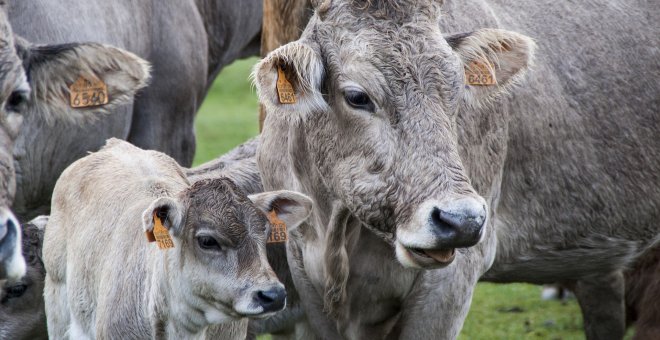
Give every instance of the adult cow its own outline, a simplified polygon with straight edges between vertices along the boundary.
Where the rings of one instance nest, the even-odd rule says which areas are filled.
[[[11,2],[8,9],[10,20],[17,34],[35,43],[52,44],[85,41],[101,42],[129,50],[150,61],[153,66],[153,81],[133,103],[110,110],[110,114],[90,125],[65,127],[48,128],[39,114],[31,111],[25,115],[25,130],[20,135],[15,148],[18,189],[13,207],[21,219],[28,219],[40,214],[48,213],[53,186],[64,168],[90,151],[97,151],[109,137],[125,139],[142,148],[159,150],[171,155],[182,165],[190,166],[195,150],[193,122],[194,116],[214,78],[224,66],[238,58],[258,54],[263,0],[236,1],[222,0],[113,1],[49,0],[24,0]],[[52,115],[65,116],[72,114],[65,111]]]
[[[660,69],[654,40],[659,34],[660,13],[643,1],[618,1],[573,3],[496,1],[447,1],[440,16],[441,0],[327,0],[320,3],[300,41],[283,46],[269,55],[256,69],[255,80],[267,114],[257,159],[266,190],[294,189],[312,196],[316,204],[310,223],[293,234],[287,250],[293,277],[306,309],[307,323],[299,326],[324,338],[375,338],[389,336],[404,338],[454,338],[460,330],[477,277],[499,282],[534,282],[577,281],[577,297],[583,308],[587,335],[590,339],[620,339],[624,333],[622,269],[658,240],[660,199],[659,91],[656,77]],[[491,101],[516,80],[530,62],[534,43],[529,38],[512,32],[483,27],[505,27],[533,36],[540,45],[535,67],[528,80],[506,100]],[[598,301],[601,308],[589,308],[589,301]]]

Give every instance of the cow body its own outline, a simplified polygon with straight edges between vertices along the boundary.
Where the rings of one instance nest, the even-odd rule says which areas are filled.
[[[293,227],[308,214],[310,201],[302,195],[288,192],[266,193],[249,197],[253,203],[227,178],[218,178],[199,181],[191,185],[174,160],[158,152],[141,150],[125,142],[111,140],[105,148],[76,162],[64,172],[55,189],[53,211],[45,233],[43,255],[46,272],[45,297],[49,334],[53,338],[104,338],[127,337],[204,338],[210,333],[235,340],[244,337],[247,326],[246,316],[266,315],[284,307],[284,290],[268,265],[264,248],[268,223],[259,209],[276,212],[278,217]],[[174,249],[162,250],[148,242],[143,232],[152,230],[159,218],[173,239]],[[98,228],[99,219],[105,221],[104,228]],[[287,212],[274,207],[288,207]]]
[[[107,138],[114,137],[127,140],[141,147],[165,152],[187,167],[191,164],[195,149],[194,116],[214,78],[224,66],[238,58],[258,54],[261,20],[262,0],[236,2],[223,0],[149,1],[86,1],[70,0],[59,2],[44,0],[12,1],[8,7],[9,17],[16,34],[35,44],[61,44],[75,42],[97,42],[117,46],[135,53],[153,64],[153,82],[136,100],[110,110],[111,114],[105,116],[92,124],[74,124],[52,127],[38,114],[26,115],[24,126],[25,130],[18,138],[14,152],[16,160],[18,190],[13,208],[20,218],[27,219],[48,212],[52,190],[59,175],[67,166],[90,151],[98,150]]]
[[[384,71],[386,62],[372,54],[372,45],[388,54],[391,46],[372,38],[351,56],[350,45],[379,20],[406,21],[396,6],[411,11],[423,1],[355,1],[353,10],[344,0],[319,1],[316,14],[299,42],[272,52],[256,72],[261,100],[268,110],[258,158],[265,189],[297,189],[313,197],[317,205],[308,227],[297,230],[288,246],[289,265],[306,310],[306,322],[295,330],[325,338],[454,338],[460,329],[477,277],[499,282],[549,282],[573,280],[583,287],[576,292],[584,313],[588,338],[620,338],[623,334],[623,284],[621,270],[657,241],[660,228],[656,217],[660,202],[660,144],[658,81],[652,76],[660,71],[654,39],[659,33],[653,24],[659,14],[646,2],[523,3],[510,1],[444,1],[440,30],[456,54],[478,42],[468,37],[487,26],[514,30],[533,38],[538,45],[534,65],[524,81],[503,98],[475,105],[471,86],[464,85],[470,95],[460,100],[455,119],[456,143],[465,175],[476,192],[486,199],[490,217],[479,245],[457,251],[456,260],[447,268],[428,270],[401,267],[400,249],[390,243],[391,231],[377,224],[399,219],[398,211],[381,210],[381,216],[364,215],[347,188],[365,191],[379,184],[381,172],[398,170],[387,160],[393,153],[399,164],[412,152],[434,159],[431,144],[446,145],[424,119],[409,127],[390,117],[393,131],[383,128],[375,117],[368,126],[344,113],[335,88],[360,69],[372,71],[376,89],[367,87],[376,101],[394,102],[392,110],[405,118],[406,111],[397,105],[400,92],[379,96],[380,86],[409,89],[405,96],[420,98],[419,108],[426,105],[416,86],[444,88],[441,81],[424,83],[435,74],[427,68],[427,79],[404,64],[395,77]],[[288,70],[286,74],[297,90],[297,103],[287,105],[274,99],[275,81],[268,66],[279,64]],[[439,164],[437,171],[426,167],[426,160],[418,159],[401,182],[422,193],[429,188],[419,186],[454,164]],[[323,25],[339,20],[341,13],[363,16],[365,26],[353,25],[351,35],[325,40]],[[332,314],[333,282],[345,279],[345,309]],[[376,209],[398,192],[390,186],[383,189],[389,196],[360,197],[362,205]],[[432,54],[421,54],[410,63],[417,66]],[[357,59],[368,60],[352,70],[347,65]],[[399,149],[404,142],[417,146],[405,153]],[[393,38],[389,42],[402,49],[409,46]],[[418,46],[436,44],[429,35]],[[345,162],[356,153],[366,159],[353,158],[351,167]],[[315,88],[323,88],[323,97],[316,97]],[[404,88],[405,79],[418,80]],[[405,139],[411,135],[417,136],[415,143]],[[516,51],[509,43],[504,51]],[[498,67],[508,67],[502,58]],[[332,234],[338,225],[340,237]],[[324,55],[319,63],[314,54]],[[349,144],[359,151],[347,151]]]

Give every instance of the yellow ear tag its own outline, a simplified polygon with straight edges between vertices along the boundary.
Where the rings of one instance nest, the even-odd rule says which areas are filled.
[[[271,232],[268,239],[267,243],[281,243],[286,242],[287,238],[287,230],[285,222],[279,219],[274,209],[268,215],[268,219],[272,226]]]
[[[160,218],[154,212],[153,216],[154,220],[154,226],[153,231],[149,232],[149,231],[146,232],[147,238],[149,242],[157,242],[159,249],[163,250],[164,249],[174,248],[174,244],[172,239],[167,229],[163,226]]]
[[[465,67],[465,77],[468,85],[481,86],[485,86],[496,85],[497,81],[495,76],[493,67],[489,65],[484,64],[480,62],[473,61]]]
[[[295,92],[291,83],[287,80],[286,76],[282,67],[278,65],[278,70],[277,89],[279,100],[281,104],[292,104],[296,102]]]
[[[69,87],[70,93],[70,106],[73,108],[80,108],[104,105],[108,103],[108,94],[107,85],[101,80],[95,77],[85,77],[81,76]]]

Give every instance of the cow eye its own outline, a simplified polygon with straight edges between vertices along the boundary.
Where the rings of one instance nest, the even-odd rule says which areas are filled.
[[[5,106],[7,111],[10,111],[16,113],[22,113],[27,105],[29,92],[24,90],[17,90],[12,92],[7,101]]]
[[[222,249],[219,243],[213,237],[209,236],[198,236],[197,239],[198,245],[199,243],[200,248],[207,250],[214,250],[218,251],[222,250]]]
[[[375,112],[375,106],[368,95],[362,91],[353,89],[349,89],[344,91],[344,97],[348,105],[356,109],[363,110],[370,112]]]
[[[21,297],[25,293],[27,289],[27,285],[20,283],[22,284],[17,284],[6,288],[6,293],[5,297],[6,299],[17,298]]]

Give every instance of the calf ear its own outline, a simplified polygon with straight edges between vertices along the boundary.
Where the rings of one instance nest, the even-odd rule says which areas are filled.
[[[445,38],[449,44],[459,56],[465,70],[466,99],[469,104],[478,105],[494,98],[521,79],[527,69],[531,66],[536,45],[532,39],[519,33],[498,29],[482,29],[474,32],[457,34]]]
[[[41,46],[31,45],[19,38],[16,44],[28,76],[28,80],[32,89],[30,105],[35,106],[48,120],[57,119],[69,119],[74,121],[97,118],[100,113],[106,113],[115,106],[131,101],[138,90],[146,86],[149,78],[150,67],[148,63],[134,54],[115,47],[93,43],[79,43]],[[107,88],[107,103],[101,105],[73,108],[71,101],[71,84],[82,78],[92,80],[100,80]]]
[[[305,195],[293,191],[281,190],[261,193],[248,196],[256,206],[267,214],[274,210],[279,219],[286,223],[287,229],[292,230],[299,226],[310,214],[312,209],[312,200]]]
[[[163,226],[168,229],[171,235],[178,237],[183,229],[184,217],[185,212],[183,207],[179,202],[172,198],[168,197],[160,197],[152,202],[148,208],[142,214],[144,232],[151,232],[154,228],[154,215],[161,219]]]
[[[282,46],[268,54],[264,59],[255,66],[252,75],[258,94],[260,102],[264,105],[269,115],[286,118],[293,117],[300,117],[300,114],[320,109],[324,109],[327,105],[324,100],[321,91],[322,82],[324,77],[324,69],[316,45],[302,40]]]

